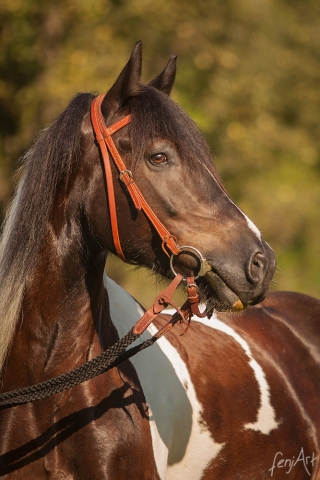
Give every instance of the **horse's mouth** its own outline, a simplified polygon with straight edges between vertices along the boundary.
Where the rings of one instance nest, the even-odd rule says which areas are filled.
[[[205,308],[206,313],[210,317],[214,311],[225,312],[239,312],[245,309],[247,305],[228,285],[216,271],[212,265],[206,260],[202,263],[200,261],[197,256],[188,255],[184,262],[179,264],[177,261],[178,271],[185,277],[194,275],[199,289],[200,302]],[[154,270],[158,273],[172,278],[172,273],[171,269],[170,272],[162,270],[160,262],[154,265]],[[195,260],[197,263],[195,266]]]
[[[212,268],[203,277],[199,279],[200,292],[206,305],[206,310],[209,316],[214,310],[219,311],[229,311],[238,312],[244,310],[247,306],[238,296]]]

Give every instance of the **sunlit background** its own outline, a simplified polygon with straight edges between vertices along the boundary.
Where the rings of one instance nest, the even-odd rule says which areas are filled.
[[[147,81],[163,68],[170,54],[178,53],[178,71],[173,97],[197,123],[208,141],[219,172],[227,189],[234,200],[257,225],[275,251],[279,263],[272,289],[297,290],[320,298],[320,0],[131,0],[2,0],[0,4],[1,48],[0,53],[0,198],[2,219],[11,197],[13,188],[12,178],[21,154],[31,143],[36,133],[55,118],[66,106],[73,95],[80,91],[107,91],[126,62],[136,41],[143,40],[143,78]],[[147,274],[134,272],[118,262],[108,262],[108,272],[147,307],[154,295],[153,280]]]

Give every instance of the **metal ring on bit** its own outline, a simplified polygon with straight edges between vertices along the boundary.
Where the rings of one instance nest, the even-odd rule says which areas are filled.
[[[175,256],[177,256],[182,253],[186,253],[190,250],[195,253],[199,258],[200,262],[200,266],[199,270],[198,275],[194,277],[196,281],[200,276],[203,276],[200,273],[203,271],[204,263],[207,260],[202,256],[201,252],[194,247],[185,245],[187,246],[183,246],[179,247],[180,251],[177,255],[173,254],[171,255],[170,260],[170,266],[171,270],[175,276],[177,276],[177,272],[175,270],[173,266],[173,260]],[[182,278],[185,282],[186,278],[186,277]]]

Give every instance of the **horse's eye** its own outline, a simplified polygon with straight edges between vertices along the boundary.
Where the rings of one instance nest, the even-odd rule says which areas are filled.
[[[154,165],[163,165],[167,163],[168,163],[168,159],[165,153],[159,153],[152,155],[150,158],[150,162]]]

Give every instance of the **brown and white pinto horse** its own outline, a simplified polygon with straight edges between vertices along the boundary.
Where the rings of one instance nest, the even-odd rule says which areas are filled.
[[[130,113],[132,122],[112,135],[116,146],[148,203],[179,245],[190,245],[200,251],[210,267],[197,281],[209,318],[195,319],[186,335],[177,327],[152,347],[98,377],[51,397],[0,411],[0,476],[9,479],[161,479],[290,479],[319,478],[319,301],[294,294],[272,294],[260,306],[252,307],[265,298],[275,267],[274,255],[256,228],[231,201],[217,177],[207,146],[194,124],[169,97],[175,75],[175,56],[171,58],[165,70],[147,85],[140,84],[141,45],[137,43],[129,61],[102,103],[104,122],[109,127]],[[117,253],[110,226],[110,190],[106,189],[103,164],[91,125],[90,110],[94,95],[82,94],[76,97],[52,125],[44,131],[24,158],[25,170],[4,228],[0,250],[1,311],[0,315],[2,392],[34,384],[68,371],[98,355],[132,327],[143,312],[136,301],[103,274],[107,252]],[[169,261],[157,232],[142,212],[137,212],[122,183],[114,180],[118,225],[122,251],[128,262],[146,266],[163,276],[172,277]],[[177,255],[174,267],[189,277],[198,269],[198,262],[189,254]],[[147,337],[166,321],[167,315],[161,315],[142,336]],[[236,306],[250,306],[242,313],[225,313]]]

